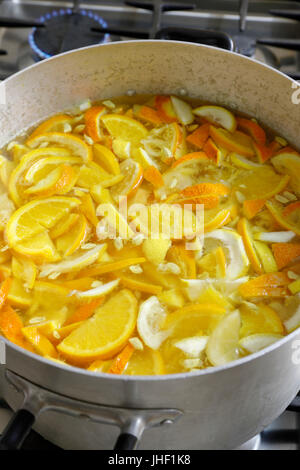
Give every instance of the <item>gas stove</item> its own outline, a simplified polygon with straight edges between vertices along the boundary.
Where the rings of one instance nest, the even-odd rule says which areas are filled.
[[[88,45],[122,40],[141,39],[165,39],[189,41],[213,45],[237,52],[273,66],[296,79],[300,79],[300,32],[299,28],[300,14],[300,1],[236,0],[164,0],[101,1],[97,0],[68,1],[52,0],[0,0],[0,81],[40,60],[71,49]],[[300,418],[298,397],[289,408],[261,434],[244,445],[242,449],[281,450],[300,450]],[[24,449],[52,450],[57,448],[32,430],[24,444]],[[0,400],[0,433],[2,432],[12,413],[4,401]]]

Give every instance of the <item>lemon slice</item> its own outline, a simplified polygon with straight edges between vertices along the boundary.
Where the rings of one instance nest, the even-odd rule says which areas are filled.
[[[105,171],[114,175],[118,175],[120,172],[120,167],[117,159],[113,153],[113,152],[103,145],[97,144],[95,144],[93,148],[93,153],[95,162],[99,164],[103,167]]]
[[[249,262],[243,243],[242,237],[234,231],[225,229],[218,229],[206,234],[204,240],[204,247],[208,252],[219,246],[222,246],[226,259],[226,275],[229,280],[233,280],[245,274],[248,270]]]
[[[137,301],[133,294],[129,291],[124,289],[113,296],[102,306],[98,308],[93,316],[89,319],[85,321],[61,342],[57,347],[58,351],[72,363],[79,364],[89,364],[94,360],[99,358],[104,359],[111,358],[123,348],[130,337],[135,327],[136,321],[137,305]]]
[[[182,131],[180,127],[177,123],[173,122],[173,123],[165,125],[161,127],[152,129],[149,133],[147,137],[142,140],[141,142],[144,148],[150,157],[159,160],[166,161],[171,158],[178,158],[184,154],[185,148],[182,137],[183,137]]]
[[[293,190],[299,195],[300,193],[300,155],[296,153],[287,153],[283,152],[278,155],[272,158],[271,161],[277,171],[281,173],[290,175],[291,177],[290,184]]]
[[[139,163],[144,169],[146,169],[152,166],[153,166],[158,169],[159,167],[157,161],[150,157],[148,153],[141,147],[137,148],[139,149],[133,149],[132,155],[133,159]]]
[[[300,296],[298,295],[297,295],[292,298],[292,314],[284,323],[284,325],[288,333],[289,333],[300,327]]]
[[[198,301],[200,300],[202,295],[204,295],[209,288],[212,287],[223,294],[224,296],[228,296],[237,290],[239,286],[248,281],[248,277],[244,276],[232,281],[220,279],[211,279],[207,280],[195,279],[181,279],[182,282],[189,300],[193,301],[197,300]]]
[[[112,137],[124,140],[130,142],[134,145],[138,145],[142,139],[143,139],[148,135],[148,131],[145,126],[138,121],[127,116],[115,114],[107,114],[102,116],[101,120],[105,126]]]
[[[120,171],[124,176],[123,180],[119,183],[113,186],[111,190],[111,196],[117,201],[119,196],[125,196],[129,197],[129,196],[133,195],[142,182],[143,178],[143,172],[142,168],[139,163],[131,159],[125,159],[120,165]]]
[[[65,147],[71,151],[73,155],[81,157],[83,161],[88,161],[92,160],[92,150],[90,146],[86,144],[84,140],[77,136],[63,133],[55,132],[49,132],[44,134],[40,134],[34,137],[28,139],[26,143],[30,148],[37,148],[42,144],[47,143],[49,147],[54,144],[60,146]]]
[[[117,287],[121,279],[117,279],[89,290],[81,292],[80,291],[76,292],[76,296],[80,299],[93,299],[106,295],[112,291],[113,289]]]
[[[281,335],[269,334],[257,333],[259,334],[255,334],[242,338],[239,342],[239,346],[249,353],[254,353],[259,351],[269,346],[284,337]]]
[[[206,349],[206,352],[208,359],[212,365],[219,366],[238,359],[239,355],[238,349],[239,341],[239,333],[241,322],[239,310],[235,310],[222,318],[219,323],[213,331],[209,338]]]
[[[186,125],[191,124],[194,120],[194,116],[192,111],[192,107],[187,103],[180,99],[174,96],[171,96],[171,100],[175,113],[177,116],[182,125]]]
[[[146,345],[150,348],[155,350],[159,348],[162,343],[168,336],[168,331],[162,331],[162,326],[165,320],[167,314],[164,308],[156,296],[152,296],[149,298],[140,305],[137,322],[137,329],[140,336]]]
[[[191,358],[195,358],[200,357],[201,353],[204,352],[205,348],[206,348],[209,337],[207,336],[193,336],[195,337],[191,337],[185,338],[174,343],[174,346],[184,352],[187,356]]]
[[[71,256],[68,258],[58,263],[52,264],[47,264],[43,265],[39,277],[47,277],[54,273],[59,273],[59,274],[76,271],[80,270],[85,267],[92,264],[99,259],[106,249],[106,244],[100,244],[90,250],[88,250],[83,253]]]
[[[129,158],[131,155],[131,143],[128,141],[122,139],[116,138],[114,138],[112,144],[112,149],[114,153],[119,159],[123,160]]]
[[[278,267],[275,259],[271,250],[268,246],[268,245],[262,242],[258,241],[254,241],[253,244],[256,251],[257,252],[264,269],[264,272],[268,273],[272,272],[276,272],[278,271]]]
[[[232,163],[239,168],[250,170],[261,168],[263,167],[263,165],[256,163],[250,160],[243,156],[236,153],[231,153],[229,156],[231,160]]]
[[[264,242],[277,243],[285,243],[289,242],[295,237],[295,233],[291,231],[280,231],[276,232],[257,232],[253,234],[254,239],[260,241]]]
[[[193,110],[193,113],[198,116],[202,117],[206,119],[210,122],[214,124],[220,125],[229,131],[234,132],[237,126],[237,123],[234,115],[230,111],[225,108],[218,106],[204,105],[206,106],[200,106]]]

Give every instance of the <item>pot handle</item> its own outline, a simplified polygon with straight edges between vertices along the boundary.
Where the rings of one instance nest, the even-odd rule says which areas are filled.
[[[25,409],[19,409],[13,416],[7,425],[1,436],[0,443],[0,450],[16,450],[20,449],[24,441],[31,429],[35,421],[35,416],[29,411]]]
[[[94,404],[64,396],[43,388],[29,381],[9,370],[6,370],[6,378],[9,384],[24,395],[24,400],[22,406],[15,414],[7,426],[0,439],[0,450],[19,449],[34,423],[39,414],[47,410],[59,412],[68,415],[91,420],[92,421],[117,426],[122,430],[115,445],[115,449],[122,450],[131,450],[135,449],[145,429],[149,428],[173,423],[183,415],[183,411],[172,408],[153,408],[147,409],[127,408]]]
[[[118,438],[114,447],[114,450],[119,450],[117,451],[124,450],[135,450],[138,444],[138,440],[137,436],[134,435],[129,433],[121,433],[118,437]]]

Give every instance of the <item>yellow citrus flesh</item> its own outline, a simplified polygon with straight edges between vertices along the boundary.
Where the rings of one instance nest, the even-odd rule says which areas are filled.
[[[106,359],[117,353],[125,344],[134,330],[136,320],[137,308],[137,301],[131,292],[127,290],[122,290],[109,299],[103,306],[98,308],[94,316],[85,322],[62,341],[58,347],[59,352],[71,362],[79,364],[84,364],[99,358]]]
[[[165,369],[163,360],[160,352],[151,350],[151,349],[145,347],[142,351],[135,350],[124,372],[125,375],[160,375],[165,373]]]
[[[26,255],[40,256],[50,260],[54,258],[58,259],[59,257],[51,240],[48,234],[48,230],[52,228],[57,222],[81,202],[76,198],[56,197],[51,198],[36,200],[26,204],[13,213],[6,227],[6,235],[9,246],[19,253]]]
[[[104,125],[107,129],[110,134],[115,138],[119,138],[132,143],[135,145],[139,144],[141,140],[147,136],[148,132],[145,126],[138,121],[129,117],[121,115],[115,114],[106,114],[101,119]]]

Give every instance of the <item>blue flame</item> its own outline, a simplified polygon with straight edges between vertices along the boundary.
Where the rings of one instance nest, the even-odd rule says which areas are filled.
[[[36,43],[34,39],[34,34],[37,28],[33,28],[31,33],[29,35],[28,40],[30,45],[32,49],[40,58],[45,59],[52,57],[52,55],[46,53],[39,48]],[[62,9],[48,13],[38,19],[42,23],[43,23],[52,18],[60,16],[69,15],[73,13],[72,9],[68,8],[69,9]],[[87,16],[95,20],[103,28],[107,28],[107,24],[102,18],[95,14],[91,11],[84,10],[80,10],[77,12],[83,16]],[[105,34],[101,42],[107,42],[109,39],[109,34]]]

